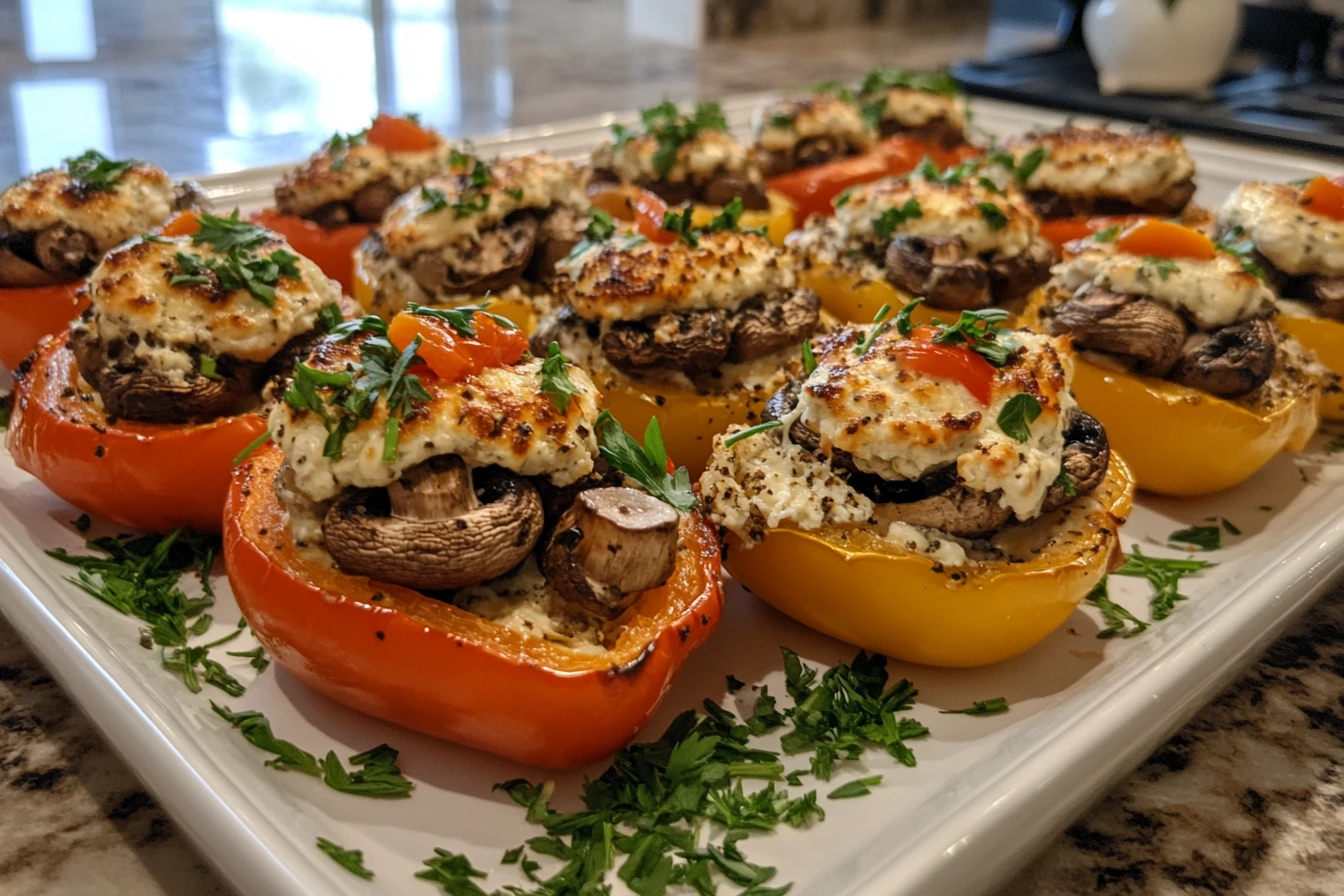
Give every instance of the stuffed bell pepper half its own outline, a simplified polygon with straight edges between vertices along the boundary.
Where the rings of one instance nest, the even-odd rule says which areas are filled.
[[[545,355],[552,343],[591,374],[604,397],[604,404],[627,429],[641,432],[651,418],[659,419],[669,453],[698,475],[710,450],[712,437],[732,423],[757,422],[770,396],[784,383],[786,367],[797,363],[801,344],[821,327],[820,301],[812,291],[797,287],[790,253],[759,232],[739,227],[740,205],[735,201],[705,228],[692,227],[688,211],[671,219],[661,244],[625,230],[598,229],[561,264],[555,291],[562,307],[542,321],[532,339],[534,354]]]
[[[1344,374],[1344,178],[1317,177],[1304,184],[1246,183],[1237,189],[1219,213],[1220,248],[1241,257],[1244,267],[1264,274],[1280,293],[1278,328],[1297,339],[1336,374]],[[1344,420],[1344,395],[1333,389],[1325,397],[1321,413],[1330,420]]]
[[[298,253],[313,260],[330,277],[338,281],[347,293],[353,292],[353,251],[397,198],[430,177],[448,171],[452,149],[445,139],[410,116],[402,117],[380,114],[363,131],[335,134],[303,164],[286,174],[275,188],[275,208],[255,215],[256,222],[283,234]]]
[[[964,312],[954,325],[914,325],[908,306],[891,321],[845,327],[815,341],[812,367],[773,396],[763,425],[733,428],[719,437],[699,487],[711,519],[726,531],[727,568],[745,587],[785,613],[832,636],[902,660],[944,666],[977,666],[1001,661],[1033,647],[1059,626],[1120,557],[1119,528],[1129,512],[1134,484],[1100,423],[1077,406],[1070,391],[1072,360],[1066,340],[1002,328],[1003,310]]]
[[[63,332],[88,304],[78,290],[103,255],[122,242],[164,224],[176,211],[200,207],[204,199],[198,187],[190,182],[174,183],[160,167],[134,160],[112,160],[91,149],[57,167],[36,172],[0,191],[0,363],[13,370],[45,335]]]
[[[412,306],[387,323],[371,316],[336,329],[299,364],[269,419],[272,443],[254,452],[236,471],[225,517],[224,554],[232,589],[255,634],[280,665],[317,690],[365,713],[514,760],[549,767],[577,767],[603,758],[626,743],[650,717],[686,656],[709,636],[721,612],[719,540],[699,512],[686,470],[673,471],[655,435],[643,447],[598,409],[598,392],[586,374],[559,356],[528,356],[526,337],[506,320],[473,308],[435,309]]]
[[[229,218],[202,213],[190,219],[192,235],[141,237],[114,249],[91,273],[82,291],[90,306],[65,335],[47,337],[18,368],[8,446],[15,463],[71,504],[128,526],[160,532],[187,525],[201,532],[218,531],[233,460],[263,433],[262,391],[317,331],[340,320],[340,288],[309,261],[293,253],[281,236],[239,219],[236,212]]]
[[[1047,281],[1055,251],[1040,235],[1040,222],[1025,196],[1013,186],[1000,187],[982,174],[974,161],[941,171],[929,161],[910,175],[853,187],[836,198],[833,217],[812,217],[789,243],[803,261],[798,280],[820,296],[824,309],[844,320],[871,322],[882,308],[899,308],[915,296],[925,298],[915,317],[925,321],[940,310],[953,320],[959,311],[996,307],[1020,312],[1028,296]]]
[[[431,178],[393,202],[381,224],[357,247],[354,296],[365,310],[387,319],[411,304],[451,307],[478,303],[488,295],[492,313],[503,315],[528,332],[551,304],[550,285],[557,261],[564,258],[581,239],[590,209],[574,167],[542,152],[488,162],[465,153],[452,152],[452,171]]]
[[[735,199],[742,203],[744,227],[761,227],[779,244],[795,225],[794,207],[781,195],[768,192],[755,152],[730,133],[720,105],[711,102],[699,103],[691,113],[685,113],[669,101],[642,111],[639,126],[633,129],[620,124],[612,125],[613,139],[596,148],[591,155],[591,181],[588,189],[595,205],[623,220],[637,220],[650,214],[633,188],[650,192],[669,208],[690,207],[694,225],[703,227]],[[666,207],[653,213],[654,224],[660,223]]]
[[[1204,234],[1171,222],[1148,220],[1115,234],[1104,234],[1070,245],[1070,258],[1056,266],[1053,279],[1028,316],[1040,330],[1069,338],[1080,352],[1074,384],[1079,403],[1104,423],[1113,443],[1132,465],[1139,488],[1174,496],[1202,495],[1236,485],[1255,473],[1279,452],[1301,450],[1318,425],[1320,396],[1336,379],[1298,340],[1279,329],[1274,288],[1242,256],[1220,249]]]

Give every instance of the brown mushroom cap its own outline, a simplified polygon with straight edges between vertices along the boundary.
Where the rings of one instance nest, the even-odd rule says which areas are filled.
[[[152,371],[110,363],[103,345],[89,329],[81,326],[71,329],[71,347],[81,374],[100,394],[107,414],[112,417],[148,423],[185,423],[211,420],[241,411],[255,400],[255,383],[261,365],[236,361],[227,355],[216,359],[217,379],[193,374],[177,380]]]
[[[542,528],[542,507],[536,489],[522,477],[498,468],[469,471],[459,456],[435,457],[408,471],[388,490],[346,489],[331,506],[322,524],[326,547],[342,571],[422,590],[452,590],[498,577],[518,565],[535,545]]]
[[[695,311],[660,315],[635,322],[616,322],[602,335],[600,344],[606,358],[614,366],[626,372],[636,373],[652,370],[679,370],[691,376],[717,369],[726,358],[730,345],[730,333],[722,313],[717,311]]]
[[[600,615],[612,617],[625,608],[638,593],[663,584],[674,570],[678,537],[679,515],[671,506],[643,492],[623,486],[587,489],[578,495],[569,509],[562,515],[541,559],[541,567],[549,583],[562,597]]]
[[[536,248],[529,267],[529,274],[538,281],[548,281],[555,276],[557,264],[565,259],[583,238],[589,219],[587,215],[569,207],[559,206],[540,220]]]
[[[1094,287],[1059,306],[1046,323],[1050,335],[1067,335],[1079,347],[1121,356],[1130,362],[1137,373],[1157,377],[1166,376],[1177,362],[1186,339],[1186,326],[1180,315],[1153,301]]]
[[[1048,241],[1037,238],[1023,252],[1009,258],[997,259],[990,263],[991,290],[995,304],[1001,307],[1023,300],[1034,290],[1050,280],[1050,270],[1055,261],[1054,249]]]
[[[66,279],[75,279],[87,273],[98,261],[99,255],[95,241],[90,235],[63,223],[59,223],[51,226],[36,235],[34,242],[34,253],[39,264],[48,271]]]
[[[1043,503],[1043,513],[1068,504],[1078,496],[1088,494],[1100,485],[1104,478],[1110,462],[1109,442],[1104,429],[1096,418],[1075,407],[1070,413],[1064,435],[1065,443],[1061,460],[1063,471],[1069,478],[1074,494],[1070,495],[1059,480],[1050,485]]]
[[[539,224],[534,216],[519,215],[481,232],[472,253],[466,257],[454,256],[451,260],[441,252],[424,251],[411,262],[410,273],[419,285],[429,293],[436,294],[501,290],[517,282],[531,259],[536,245]]]
[[[959,237],[935,238],[912,235],[894,237],[888,246],[885,257],[887,279],[896,286],[910,294],[924,296],[931,307],[955,310],[975,310],[990,307],[993,303],[990,270],[985,262],[969,254],[964,241]]]
[[[1092,196],[1068,195],[1045,189],[1035,189],[1027,191],[1027,197],[1040,217],[1045,220],[1053,220],[1058,218],[1145,214],[1163,217],[1174,217],[1180,214],[1192,200],[1197,188],[1193,180],[1187,180],[1173,185],[1166,193],[1137,203],[1120,198],[1102,195]]]
[[[745,210],[766,210],[769,206],[768,199],[763,185],[742,174],[735,174],[719,171],[706,183],[701,191],[700,201],[712,206],[727,206],[734,198],[741,198]]]
[[[1337,320],[1344,320],[1344,277],[1332,277],[1316,276],[1308,279],[1305,290],[1310,300],[1315,302],[1313,309],[1321,316]]]
[[[33,288],[53,285],[68,281],[74,278],[60,276],[45,270],[40,266],[26,258],[17,244],[17,235],[11,234],[0,235],[0,288]]]
[[[782,299],[768,300],[762,297],[756,297],[747,301],[731,316],[732,329],[728,361],[743,361],[763,357],[790,347],[795,347],[805,338],[814,333],[820,318],[820,299],[812,290],[795,289]]]
[[[389,178],[384,178],[359,188],[350,201],[354,220],[366,223],[377,223],[381,221],[386,210],[400,194]]]
[[[1256,319],[1222,328],[1188,345],[1170,374],[1171,381],[1220,397],[1235,397],[1246,394],[1263,384],[1274,371],[1277,352],[1275,330],[1268,320]]]

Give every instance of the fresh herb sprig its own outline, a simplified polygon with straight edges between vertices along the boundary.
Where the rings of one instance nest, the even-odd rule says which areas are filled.
[[[683,113],[672,101],[665,102],[643,110],[640,114],[640,124],[643,133],[653,138],[656,145],[651,161],[655,172],[659,177],[665,177],[676,165],[678,152],[682,146],[706,131],[726,132],[728,128],[721,106],[714,102],[700,102],[689,115]],[[620,124],[612,124],[612,130],[617,148],[625,145],[629,140],[639,135],[640,131]]]
[[[677,235],[681,240],[693,247],[698,246],[700,237],[706,234],[726,231],[748,233],[760,236],[766,236],[766,227],[744,228],[740,226],[740,219],[744,211],[744,205],[741,197],[735,197],[724,207],[722,212],[700,227],[692,227],[693,211],[689,205],[679,213],[670,209],[665,215],[661,226],[664,230]]]
[[[316,837],[316,847],[343,868],[356,876],[365,880],[374,880],[375,874],[365,867],[363,854],[361,850],[343,848],[334,842],[322,837]]]
[[[1159,621],[1168,617],[1177,603],[1188,598],[1179,592],[1179,583],[1184,578],[1217,565],[1208,561],[1179,558],[1159,558],[1145,555],[1136,544],[1132,553],[1126,555],[1126,563],[1112,574],[1146,578],[1155,590],[1150,599],[1150,614],[1153,621]]]
[[[92,148],[78,156],[65,159],[63,163],[70,177],[91,189],[99,191],[111,191],[115,189],[126,172],[141,163],[136,159],[111,160]]]
[[[936,318],[930,324],[936,332],[931,340],[937,344],[964,345],[996,367],[1003,367],[1020,346],[1018,342],[1004,326],[1009,316],[1007,311],[995,308],[974,311],[962,311],[955,322],[949,325]],[[917,299],[905,307],[911,308],[923,300]]]
[[[1215,245],[1218,250],[1239,260],[1242,270],[1255,276],[1263,282],[1268,282],[1268,276],[1262,265],[1258,264],[1255,244],[1247,235],[1241,225],[1236,225],[1217,241]]]
[[[362,130],[348,133],[335,132],[327,143],[327,148],[330,158],[330,168],[339,171],[344,170],[349,150],[366,142],[369,127]]]
[[[561,351],[557,342],[553,341],[548,345],[547,356],[543,361],[539,373],[542,391],[549,396],[556,407],[563,413],[567,412],[571,400],[574,396],[581,395],[582,391],[573,382],[569,374],[570,362]]]
[[[717,893],[721,879],[742,888],[744,896],[783,896],[791,885],[769,886],[777,869],[751,862],[738,846],[750,833],[772,831],[782,825],[803,828],[826,819],[815,789],[797,796],[782,785],[801,786],[803,771],[786,774],[779,752],[753,747],[751,739],[792,724],[783,739],[785,753],[808,754],[814,775],[828,781],[839,761],[859,758],[866,747],[882,747],[906,766],[916,761],[904,741],[928,734],[920,723],[895,715],[909,708],[916,692],[905,680],[888,689],[884,658],[864,653],[821,674],[784,648],[786,684],[793,706],[782,710],[764,687],[745,720],[711,700],[704,701],[704,716],[690,710],[678,716],[656,742],[632,744],[617,753],[605,773],[582,784],[582,810],[566,814],[550,807],[555,784],[516,779],[497,784],[545,834],[505,853],[502,863],[518,866],[533,886],[504,888],[510,896],[603,896],[610,893],[609,871],[636,893],[650,895],[686,886],[701,894]],[[465,856],[439,849],[417,876],[439,884],[447,893],[482,896],[485,876]],[[882,782],[876,774],[846,783],[830,792],[830,799],[861,798]],[[563,865],[547,876],[534,856],[557,858]],[[706,821],[715,825],[707,842],[700,836]],[[745,781],[766,781],[763,787],[748,791]]]
[[[1193,526],[1173,532],[1168,536],[1167,540],[1178,545],[1189,546],[1202,551],[1213,551],[1221,549],[1221,540],[1222,530],[1217,524],[1207,526]]]
[[[667,471],[667,457],[660,426],[656,417],[651,418],[646,429],[642,446],[622,428],[620,424],[609,411],[603,411],[595,423],[600,442],[599,451],[612,467],[636,483],[651,495],[665,502],[680,512],[689,512],[699,504],[692,489],[688,469],[679,466],[672,474]]]
[[[196,694],[206,683],[234,697],[243,694],[245,687],[219,663],[209,657],[210,650],[235,640],[241,633],[240,628],[207,644],[191,644],[192,639],[206,634],[214,621],[208,612],[215,599],[208,577],[219,550],[219,539],[180,528],[166,536],[148,535],[128,535],[100,537],[85,543],[98,554],[75,555],[59,548],[46,551],[49,556],[78,570],[66,580],[121,613],[146,623],[142,643],[147,647],[154,645],[161,647],[161,665]],[[202,592],[200,597],[189,597],[181,586],[182,576],[195,572]]]
[[[1086,597],[1086,601],[1098,607],[1107,626],[1096,636],[1100,639],[1119,637],[1127,639],[1141,634],[1147,630],[1149,623],[1145,622],[1123,607],[1110,599],[1108,588],[1108,579],[1103,578]]]
[[[936,93],[948,96],[956,96],[963,93],[953,77],[945,70],[926,72],[886,68],[878,68],[868,73],[861,82],[860,93],[865,96],[889,89],[900,88]]]
[[[880,335],[892,325],[893,321],[888,319],[891,309],[890,304],[883,304],[873,318],[872,326],[864,334],[855,347],[855,354],[861,357],[865,356]]]
[[[324,443],[323,456],[336,461],[342,456],[344,440],[364,420],[371,419],[380,398],[387,408],[382,459],[389,464],[396,459],[402,422],[416,405],[431,398],[417,375],[409,372],[410,367],[423,361],[417,353],[422,338],[417,336],[403,349],[397,349],[386,336],[386,323],[373,316],[355,322],[350,334],[365,333],[366,337],[360,344],[360,363],[356,369],[336,372],[324,371],[300,362],[296,363],[291,383],[283,398],[290,407],[315,413],[323,420],[328,436]],[[445,313],[449,321],[471,330],[470,315],[479,309],[418,309],[412,313]]]
[[[1010,708],[1008,702],[1005,697],[996,697],[981,701],[974,701],[970,707],[951,710],[941,710],[939,714],[960,714],[974,716],[985,716],[1006,713]]]
[[[729,447],[751,436],[778,428],[783,425],[782,421],[776,419],[763,422],[733,434],[723,439],[722,443],[724,447]]]
[[[191,237],[191,243],[196,246],[207,245],[222,257],[207,257],[185,252],[175,252],[175,267],[167,273],[169,286],[215,286],[226,292],[244,289],[257,301],[268,307],[273,307],[277,298],[275,288],[281,279],[302,280],[302,272],[298,266],[299,256],[282,249],[277,249],[264,256],[258,253],[267,241],[274,237],[270,232],[241,219],[236,208],[230,217],[223,217],[204,212],[198,214],[199,228]]]
[[[274,756],[263,764],[276,770],[295,771],[322,779],[326,785],[340,792],[372,798],[407,798],[415,786],[403,775],[397,765],[398,751],[384,744],[348,758],[347,762],[356,769],[348,771],[332,750],[322,760],[291,742],[275,736],[263,712],[248,710],[236,712],[211,701],[212,710],[240,732],[250,744]]]
[[[873,220],[873,230],[880,240],[887,240],[891,238],[899,226],[906,221],[923,217],[922,208],[917,198],[911,197],[901,205],[884,210],[878,217]]]
[[[1030,394],[1024,392],[1013,395],[1002,407],[997,417],[997,423],[1000,430],[1019,443],[1025,443],[1031,439],[1030,423],[1038,418],[1042,410],[1039,400]]]

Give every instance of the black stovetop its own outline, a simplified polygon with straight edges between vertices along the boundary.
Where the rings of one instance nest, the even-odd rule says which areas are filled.
[[[1268,10],[1248,8],[1242,48],[1261,62],[1251,73],[1225,76],[1205,98],[1134,95],[1105,96],[1098,91],[1095,71],[1082,44],[1076,20],[1063,23],[1064,40],[1059,47],[1044,52],[987,62],[964,62],[953,66],[952,73],[970,93],[1103,117],[1154,123],[1172,130],[1259,140],[1323,153],[1344,154],[1344,80],[1327,77],[1325,69],[1332,22],[1326,17],[1303,11]]]

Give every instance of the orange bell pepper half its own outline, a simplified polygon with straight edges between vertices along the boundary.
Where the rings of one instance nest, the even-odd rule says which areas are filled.
[[[223,418],[201,424],[164,425],[110,420],[92,399],[82,398],[92,391],[79,375],[65,335],[46,338],[32,358],[17,368],[13,410],[8,435],[9,450],[17,466],[33,475],[58,496],[81,509],[134,528],[164,533],[185,525],[203,533],[219,531],[233,459],[265,431],[265,423],[257,413]]]
[[[301,217],[281,214],[270,208],[248,216],[252,222],[282,235],[296,252],[312,261],[329,277],[339,282],[344,292],[348,295],[353,293],[354,271],[354,250],[371,230],[373,225],[360,223],[327,228]]]
[[[472,338],[459,333],[448,321],[436,316],[404,312],[395,316],[389,325],[388,340],[402,352],[418,337],[422,340],[416,352],[435,375],[451,382],[458,382],[487,368],[509,365],[518,360],[528,349],[528,340],[521,330],[503,327],[487,314],[474,312],[471,324],[476,333]]]
[[[0,289],[0,320],[4,320],[4,326],[0,328],[0,364],[13,371],[33,351],[43,336],[63,333],[70,323],[89,306],[88,297],[78,291],[85,282],[81,280],[70,283],[31,288],[12,288]]]
[[[390,152],[411,152],[424,151],[434,148],[439,142],[438,137],[411,119],[379,113],[368,129],[366,139],[371,144],[379,146]]]
[[[1323,176],[1317,176],[1309,182],[1302,192],[1299,203],[1308,211],[1336,220],[1344,220],[1344,177],[1329,179]]]
[[[283,457],[275,445],[256,450],[235,472],[224,519],[224,556],[231,587],[254,633],[277,663],[312,688],[356,710],[438,737],[523,763],[552,768],[577,768],[605,758],[629,741],[649,720],[686,658],[709,637],[723,612],[718,537],[698,513],[683,518],[676,567],[665,585],[641,593],[623,620],[627,624],[616,642],[605,653],[583,653],[521,633],[421,593],[311,562],[295,552],[283,507],[272,484]]]
[[[1163,258],[1184,258],[1194,260],[1207,261],[1215,258],[1216,248],[1211,239],[1197,230],[1169,221],[1154,219],[1148,219],[1129,227],[1117,239],[1117,249],[1130,254]]]

